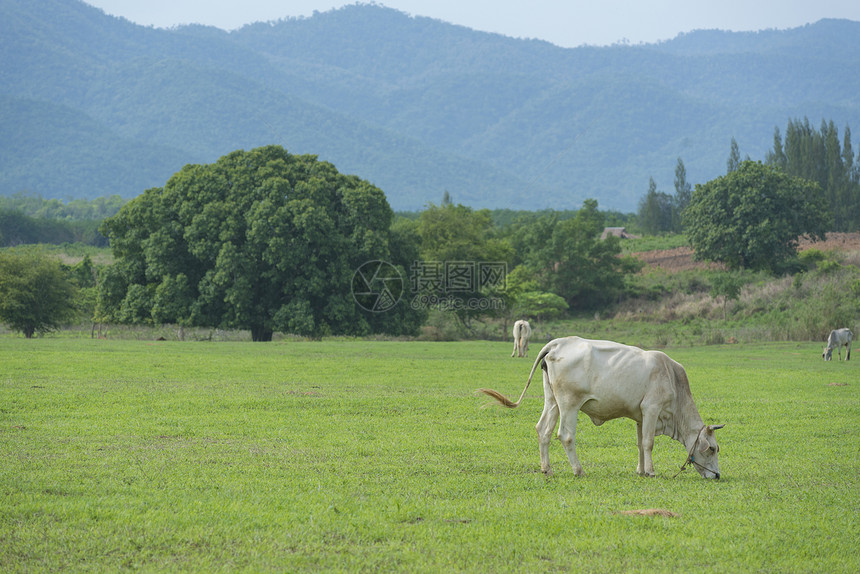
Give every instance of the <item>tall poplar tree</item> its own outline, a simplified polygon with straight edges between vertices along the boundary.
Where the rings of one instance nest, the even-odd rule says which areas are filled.
[[[658,192],[656,183],[652,176],[649,180],[649,189],[645,196],[640,200],[638,212],[638,225],[645,233],[656,234],[672,231],[676,215],[675,203],[671,195],[662,192]]]
[[[822,121],[820,129],[813,128],[808,119],[789,120],[784,143],[779,139],[779,128],[775,130],[774,149],[767,154],[767,164],[777,168],[787,174],[817,182],[823,191],[826,202],[826,208],[833,220],[833,231],[852,231],[860,229],[860,175],[854,156],[850,128],[846,126],[841,143],[837,128],[833,121]]]
[[[774,131],[774,141],[773,150],[766,153],[766,163],[782,171],[786,171],[787,159],[783,149],[783,143],[779,127],[777,126]]]
[[[679,233],[682,229],[682,216],[683,212],[689,204],[692,194],[691,184],[687,181],[686,169],[684,163],[679,156],[676,166],[674,182],[675,192],[675,196],[674,200],[675,206],[673,221],[673,230]]]
[[[727,173],[731,173],[737,170],[740,163],[740,156],[738,144],[735,138],[732,136],[730,147],[730,153],[729,157],[727,161]]]

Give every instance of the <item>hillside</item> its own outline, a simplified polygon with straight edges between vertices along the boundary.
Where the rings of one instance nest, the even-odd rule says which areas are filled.
[[[585,198],[597,198],[602,208],[633,212],[652,175],[662,190],[671,192],[677,157],[684,159],[689,182],[702,183],[724,172],[732,136],[743,154],[759,160],[772,145],[773,130],[795,117],[832,120],[841,128],[860,125],[860,69],[860,23],[830,19],[794,30],[751,33],[695,32],[655,45],[562,48],[543,42],[484,33],[370,4],[349,6],[310,17],[255,24],[230,32],[199,26],[159,29],[138,26],[75,0],[4,0],[0,6],[0,194],[29,190],[47,197],[135,196],[148,187],[160,186],[186,163],[211,162],[230,151],[277,143],[294,153],[312,153],[383,188],[395,210],[419,209],[449,192],[457,202],[473,206],[516,209],[577,208]]]

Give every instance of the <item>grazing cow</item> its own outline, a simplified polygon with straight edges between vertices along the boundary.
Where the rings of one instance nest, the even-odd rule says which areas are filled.
[[[598,426],[611,419],[625,417],[636,421],[639,453],[637,474],[655,477],[652,456],[655,435],[664,434],[682,443],[689,454],[686,464],[693,464],[704,478],[719,478],[718,454],[719,448],[713,432],[725,425],[708,426],[704,424],[694,403],[684,368],[660,351],[648,351],[614,342],[569,337],[554,340],[543,347],[536,360],[518,402],[513,402],[495,390],[479,389],[510,409],[519,406],[539,365],[542,369],[545,400],[544,408],[537,425],[542,473],[551,474],[548,450],[552,433],[559,420],[558,433],[575,475],[585,475],[575,452],[575,437],[578,411],[582,410]]]
[[[528,345],[532,330],[527,320],[519,320],[514,323],[513,329],[514,347],[511,357],[527,357]]]
[[[850,350],[853,334],[848,328],[840,328],[842,329],[833,330],[829,335],[826,347],[825,347],[822,355],[825,361],[829,361],[832,360],[832,352],[834,348],[838,351],[839,360],[841,360],[841,350],[842,346],[845,346],[847,351],[846,360],[850,360]]]

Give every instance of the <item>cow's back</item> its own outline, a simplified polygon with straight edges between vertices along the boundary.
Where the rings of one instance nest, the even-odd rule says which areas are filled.
[[[555,340],[547,344],[541,352],[550,373],[577,375],[573,378],[580,384],[598,384],[605,380],[621,378],[625,380],[643,381],[647,379],[647,373],[657,367],[665,354],[658,351],[648,351],[610,341],[585,339],[574,336]]]
[[[674,372],[670,373],[671,365],[665,361],[669,358],[659,351],[649,351],[609,341],[583,339],[578,337],[569,337],[551,342],[541,352],[547,351],[544,359],[549,380],[557,402],[583,410],[597,423],[619,417],[641,420],[641,404],[647,395],[664,395],[664,383],[674,377]]]

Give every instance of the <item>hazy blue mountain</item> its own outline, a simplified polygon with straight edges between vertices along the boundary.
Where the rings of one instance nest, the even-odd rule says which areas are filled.
[[[455,201],[477,207],[574,209],[593,196],[604,207],[634,212],[653,175],[661,191],[673,192],[674,165],[681,156],[691,182],[702,183],[724,173],[732,136],[743,154],[759,160],[772,145],[774,127],[784,128],[789,118],[831,119],[841,128],[860,125],[860,23],[833,19],[791,30],[748,33],[697,31],[660,44],[564,49],[542,41],[513,39],[398,12],[378,5],[354,5],[304,18],[254,24],[231,32],[200,26],[159,29],[138,26],[75,0],[0,0],[0,194],[28,190],[50,197],[135,196],[148,187],[160,186],[186,163],[211,162],[230,151],[277,143],[294,153],[312,153],[383,188],[395,209],[418,209],[449,192]]]

